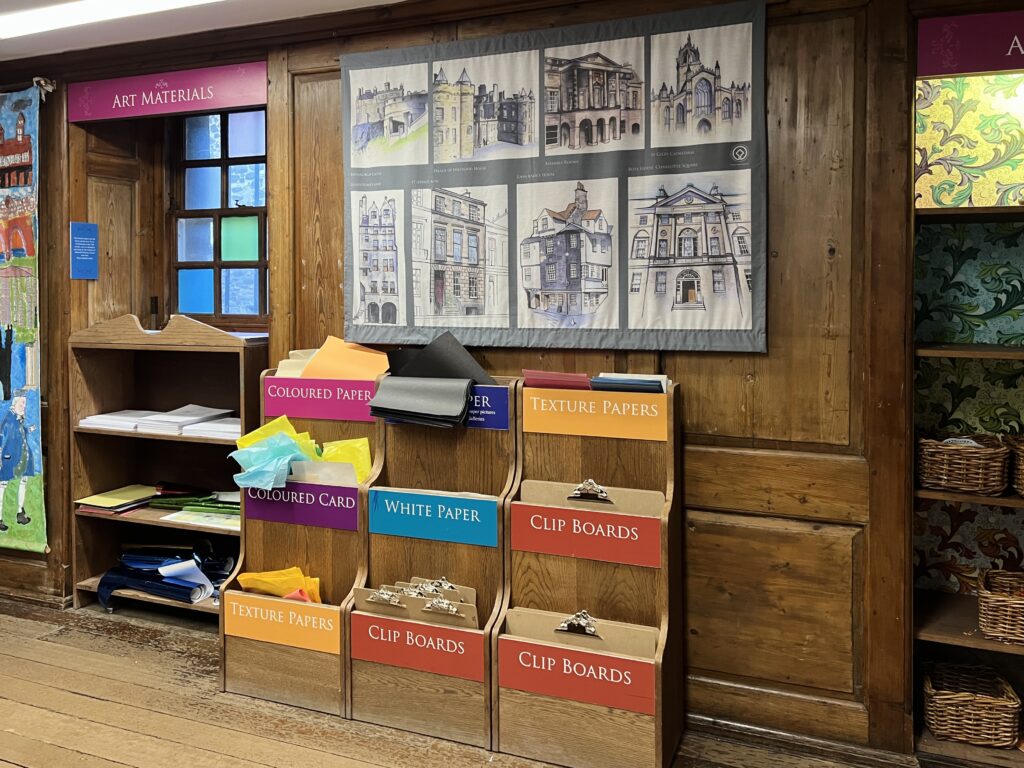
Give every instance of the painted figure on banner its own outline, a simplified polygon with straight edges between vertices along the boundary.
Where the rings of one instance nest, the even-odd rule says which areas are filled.
[[[651,98],[652,147],[751,140],[751,75],[752,27],[749,23],[652,36],[651,42],[652,91]]]
[[[663,176],[633,177],[629,179],[628,285],[629,327],[639,329],[743,329],[751,327],[752,253],[750,174],[747,170]]]
[[[518,186],[518,264],[519,286],[518,320],[521,327],[542,328],[617,328],[618,318],[616,237],[618,182],[615,178],[593,180],[526,184]]]
[[[538,113],[536,101],[537,87],[538,55],[535,50],[521,53],[435,62],[431,98],[431,133],[435,163],[538,157]]]
[[[404,193],[401,189],[377,192],[352,192],[352,231],[358,262],[358,279],[353,316],[355,323],[362,324],[404,325],[406,320],[405,303],[405,260],[400,256],[404,239]]]
[[[38,128],[39,97],[36,88],[20,92],[0,94],[0,546],[42,552],[46,546],[39,398],[37,236]]]
[[[544,110],[544,142],[546,155],[643,149],[645,144],[644,38],[630,38],[545,49],[543,106]]]
[[[356,168],[426,164],[428,160],[427,129],[428,125],[428,67],[425,63],[354,71],[350,72],[351,108],[350,142],[352,164]]]
[[[417,326],[466,327],[509,327],[508,285],[508,195],[506,186],[487,187],[412,189],[412,258],[414,317]]]

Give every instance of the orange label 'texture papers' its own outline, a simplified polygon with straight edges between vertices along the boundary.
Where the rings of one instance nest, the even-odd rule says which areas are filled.
[[[619,438],[658,441],[668,441],[667,395],[574,390],[527,388],[523,390],[525,432]]]
[[[224,618],[224,630],[226,635],[334,654],[341,654],[341,613],[338,607],[320,604],[305,603],[277,598],[238,592],[226,592],[223,597],[225,605]]]

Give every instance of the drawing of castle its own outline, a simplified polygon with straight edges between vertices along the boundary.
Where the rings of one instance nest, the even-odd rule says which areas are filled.
[[[0,125],[0,188],[26,187],[33,185],[33,154],[31,138],[25,134],[26,119],[24,113],[19,113],[16,119],[16,132],[13,138],[7,139],[2,125]]]
[[[628,63],[619,64],[600,52],[594,52],[575,58],[545,57],[545,145],[549,147],[584,148],[617,141],[628,135],[642,136],[645,106],[642,81],[633,66]]]
[[[354,110],[352,140],[355,151],[363,151],[371,141],[381,138],[389,144],[409,135],[421,125],[426,118],[427,95],[425,91],[407,91],[402,84],[393,86],[391,82],[385,82],[382,89],[359,87]]]
[[[612,228],[602,210],[589,208],[587,189],[578,181],[573,202],[561,211],[544,207],[533,220],[531,234],[520,242],[521,290],[528,307],[534,312],[556,320],[563,325],[585,325],[587,316],[594,315],[609,296],[609,272],[612,265]]]
[[[433,78],[433,118],[432,125],[435,162],[444,162],[471,158],[476,150],[502,142],[519,146],[531,144],[535,141],[535,98],[533,92],[522,89],[517,93],[508,94],[495,84],[488,90],[484,84],[475,87],[466,69],[454,83],[449,82],[442,66]]]
[[[399,322],[399,293],[401,289],[398,268],[398,245],[396,241],[396,228],[397,212],[395,199],[385,196],[380,204],[375,201],[369,201],[364,193],[359,200],[358,262],[359,272],[359,290],[358,305],[355,315],[358,322],[374,324],[380,323],[393,325]]]
[[[717,60],[711,69],[701,61],[699,49],[688,34],[686,43],[678,49],[676,60],[676,80],[674,86],[663,81],[659,90],[651,93],[651,112],[653,124],[661,130],[702,135],[715,133],[721,128],[734,126],[745,120],[749,121],[751,86],[750,82],[723,84],[720,64]]]

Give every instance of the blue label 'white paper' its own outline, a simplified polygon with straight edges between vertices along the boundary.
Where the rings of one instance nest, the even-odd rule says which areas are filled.
[[[383,489],[371,489],[369,493],[369,532],[373,533],[491,547],[497,547],[498,500],[492,497],[468,497]]]

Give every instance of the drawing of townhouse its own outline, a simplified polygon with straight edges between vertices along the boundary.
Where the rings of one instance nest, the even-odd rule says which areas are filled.
[[[751,314],[751,235],[750,208],[746,195],[725,195],[714,182],[706,190],[688,182],[670,195],[662,185],[653,196],[631,201],[630,220],[630,250],[628,264],[630,326],[636,328],[740,328],[749,326]]]
[[[747,82],[723,84],[720,64],[717,60],[711,69],[701,61],[699,48],[693,43],[691,36],[687,35],[686,43],[679,48],[676,60],[676,78],[673,86],[663,81],[659,90],[651,93],[652,121],[660,131],[702,135],[720,133],[727,128],[735,128],[743,121],[749,122],[751,84]]]
[[[382,139],[389,145],[410,134],[419,127],[426,118],[427,95],[425,91],[407,91],[404,85],[385,82],[382,88],[372,88],[359,87],[354,109],[352,141],[355,151],[363,151],[371,141]]]
[[[520,278],[522,298],[533,312],[557,321],[562,325],[586,325],[588,317],[596,313],[609,296],[609,274],[612,264],[612,228],[602,210],[590,208],[587,190],[582,182],[577,182],[574,201],[561,211],[544,207],[532,221],[532,233],[520,242]]]
[[[631,64],[617,62],[597,51],[575,58],[545,57],[545,145],[549,147],[584,148],[621,140],[628,135],[642,137],[645,110],[643,82]]]
[[[359,202],[358,250],[359,254],[359,300],[356,316],[356,322],[374,324],[380,323],[393,325],[399,323],[399,314],[401,282],[398,267],[398,245],[396,239],[397,210],[395,198],[385,196],[379,205],[363,194]]]
[[[476,150],[502,142],[514,145],[526,145],[534,143],[535,99],[533,93],[525,90],[507,95],[494,84],[489,91],[485,85],[475,86],[465,68],[458,80],[450,83],[442,66],[434,76],[432,98],[432,130],[435,162],[449,162],[473,157]]]

